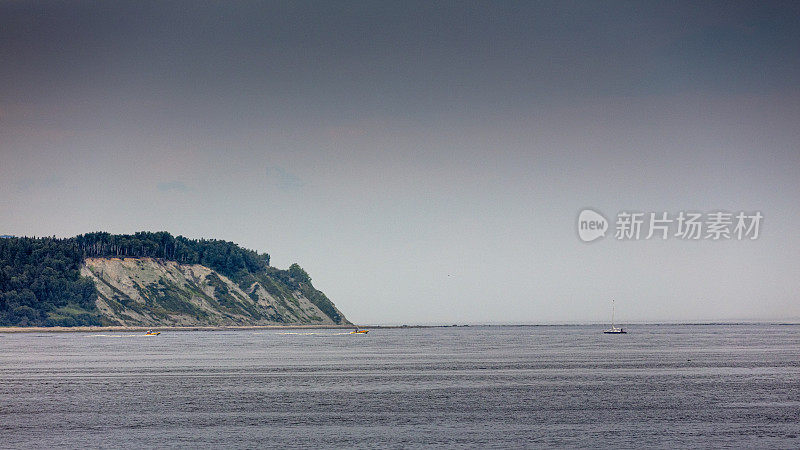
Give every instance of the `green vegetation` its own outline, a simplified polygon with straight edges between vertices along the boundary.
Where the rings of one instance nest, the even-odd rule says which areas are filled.
[[[102,325],[95,304],[97,291],[93,282],[89,279],[79,276],[80,265],[83,260],[83,254],[67,239],[43,238],[0,238],[0,325],[35,326],[61,326]]]
[[[294,263],[288,268],[289,276],[295,280],[300,283],[310,283],[311,279],[307,272],[303,269],[296,263]]]
[[[343,318],[336,309],[334,305],[327,297],[324,293],[316,289],[309,283],[303,283],[300,290],[303,295],[307,298],[324,313],[331,318],[334,322],[338,324],[342,323]]]
[[[272,268],[266,273],[277,279],[283,284],[299,291],[324,313],[330,317],[337,324],[342,323],[343,317],[339,314],[334,305],[327,297],[324,293],[314,288],[311,282],[311,278],[305,270],[300,267],[296,262],[290,266],[289,270],[283,271]]]
[[[77,236],[72,240],[84,257],[150,257],[176,261],[187,264],[199,264],[210,268],[237,282],[251,274],[265,271],[269,267],[270,257],[268,253],[260,254],[254,251],[242,248],[232,242],[222,240],[190,239],[181,236],[173,237],[169,232],[139,232],[132,235],[114,235],[104,232],[95,232]]]
[[[95,302],[99,294],[92,279],[80,276],[81,263],[88,257],[111,258],[139,258],[146,257],[205,266],[229,278],[250,297],[229,290],[219,277],[213,274],[206,279],[214,288],[216,300],[209,297],[193,281],[184,288],[163,280],[148,286],[134,285],[146,304],[137,303],[98,273],[93,272],[103,287],[109,288],[102,297],[112,310],[119,314],[126,309],[141,313],[149,311],[159,317],[174,311],[202,318],[207,314],[190,304],[191,296],[197,295],[231,313],[243,314],[256,320],[263,319],[278,322],[291,322],[295,310],[302,312],[294,293],[299,291],[337,324],[345,320],[326,296],[314,288],[307,272],[295,263],[287,271],[269,267],[270,255],[241,248],[235,243],[221,240],[191,239],[162,232],[141,232],[130,235],[115,235],[103,232],[95,232],[64,239],[49,238],[0,238],[0,326],[57,326],[110,325],[97,309]],[[256,305],[258,284],[276,300],[278,309]],[[311,319],[322,320],[314,314]]]

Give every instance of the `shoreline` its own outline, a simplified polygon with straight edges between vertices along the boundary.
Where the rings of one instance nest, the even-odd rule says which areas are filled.
[[[265,330],[318,329],[404,329],[437,328],[500,327],[512,328],[517,327],[560,327],[593,326],[602,327],[608,325],[601,323],[575,323],[573,324],[473,324],[451,325],[323,325],[306,324],[286,325],[251,325],[229,326],[90,326],[64,327],[20,327],[0,326],[0,334],[9,333],[45,333],[102,332],[120,332],[173,331],[181,332],[198,331],[232,331]],[[733,322],[713,321],[705,322],[631,322],[627,326],[669,326],[680,325],[684,326],[733,325],[778,325],[793,326],[800,325],[799,321],[737,321]]]
[[[72,332],[106,332],[110,331],[119,332],[145,332],[149,330],[158,331],[232,331],[251,330],[272,329],[276,330],[287,329],[352,329],[357,327],[350,325],[299,325],[257,325],[249,326],[245,325],[239,326],[154,326],[150,327],[144,326],[88,326],[66,327],[0,327],[0,333],[40,333],[63,332],[67,333]]]

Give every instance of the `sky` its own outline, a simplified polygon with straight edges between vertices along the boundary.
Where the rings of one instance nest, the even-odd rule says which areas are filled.
[[[0,1],[0,234],[66,237],[97,230],[121,233],[164,230],[189,237],[226,239],[272,256],[272,265],[284,268],[297,261],[352,322],[362,324],[607,323],[614,298],[618,322],[800,320],[800,5],[796,2],[568,2],[345,2],[331,0],[311,2],[166,2]],[[673,219],[682,211],[763,214],[757,239],[680,239],[673,228],[666,239],[616,239],[615,226],[621,212],[666,213]],[[590,243],[579,239],[577,217],[587,207],[609,220],[606,236]]]

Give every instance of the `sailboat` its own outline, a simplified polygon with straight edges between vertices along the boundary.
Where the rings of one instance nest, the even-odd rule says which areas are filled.
[[[615,309],[614,301],[612,298],[612,309],[611,328],[603,331],[604,334],[625,334],[627,333],[622,327],[618,328],[614,325],[614,321]]]

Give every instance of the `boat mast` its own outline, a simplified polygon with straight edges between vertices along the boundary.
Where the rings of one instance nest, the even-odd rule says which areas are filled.
[[[611,328],[613,329],[615,328],[614,324],[615,308],[614,299],[612,299],[612,311]]]

